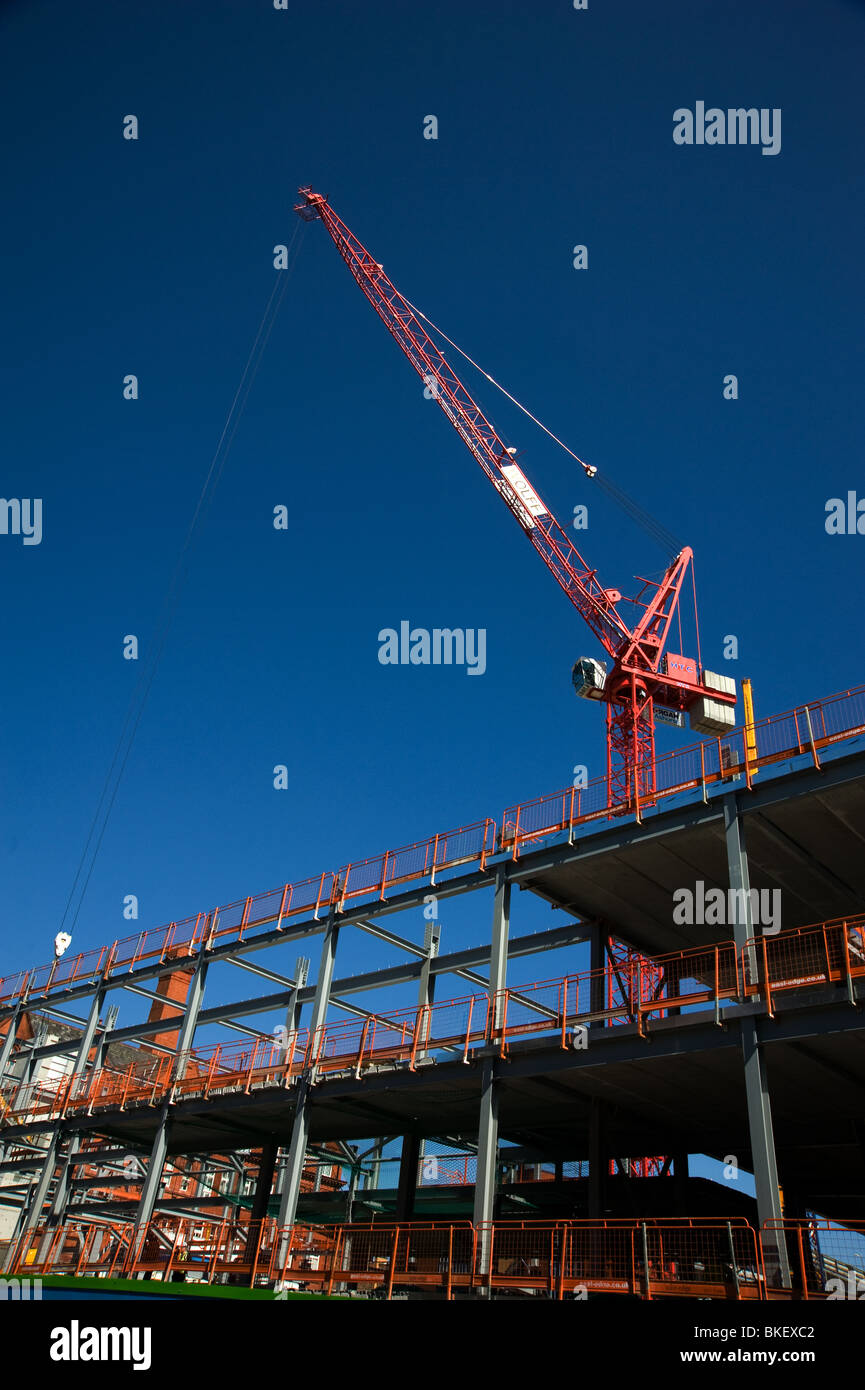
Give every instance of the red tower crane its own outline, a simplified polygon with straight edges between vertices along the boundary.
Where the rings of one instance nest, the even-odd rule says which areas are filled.
[[[735,686],[731,680],[700,669],[696,660],[666,652],[667,641],[692,561],[692,551],[686,547],[677,554],[659,581],[644,580],[635,598],[625,601],[618,589],[604,587],[515,461],[513,456],[424,327],[412,305],[397,290],[378,263],[332,209],[327,198],[307,187],[298,190],[303,201],[294,209],[306,220],[321,219],[356,281],[430,391],[559,584],[602,646],[610,664],[586,656],[575,663],[572,680],[579,695],[606,703],[608,807],[621,813],[651,803],[655,785],[654,730],[656,706],[669,712],[674,723],[687,711],[694,730],[722,734],[734,724]],[[598,470],[580,461],[589,478]],[[628,621],[620,610],[622,603],[628,606]]]
[[[332,209],[326,197],[305,186],[297,190],[303,201],[294,209],[305,220],[322,220],[352,275],[527,536],[607,654],[610,665],[589,656],[576,660],[572,675],[577,695],[606,703],[607,755],[607,803],[610,813],[637,812],[652,801],[655,785],[655,711],[666,711],[671,722],[681,723],[687,711],[692,730],[720,734],[734,725],[735,682],[700,668],[697,660],[665,651],[693,557],[690,548],[682,547],[659,580],[643,580],[635,598],[625,600],[618,589],[604,587],[513,458],[516,451],[506,446],[424,327],[418,312],[398,291],[378,263]],[[611,935],[606,944],[609,962],[606,978],[609,1008],[617,992],[633,993],[635,974],[645,999],[662,995],[663,971]],[[633,1159],[633,1171],[641,1175],[660,1173],[666,1162],[663,1158]],[[598,470],[578,459],[590,479]],[[628,607],[628,621],[618,607]]]

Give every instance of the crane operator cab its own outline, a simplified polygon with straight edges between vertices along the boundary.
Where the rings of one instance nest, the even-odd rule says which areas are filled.
[[[572,680],[576,693],[579,697],[600,700],[604,698],[604,691],[607,675],[607,668],[606,663],[587,657],[582,657],[575,662],[572,672]]]

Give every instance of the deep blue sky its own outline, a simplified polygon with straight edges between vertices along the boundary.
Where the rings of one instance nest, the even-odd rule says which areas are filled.
[[[297,184],[319,187],[405,292],[562,436],[695,548],[706,664],[753,681],[760,714],[861,682],[863,537],[826,536],[825,500],[865,486],[862,464],[862,62],[865,15],[860,4],[795,0],[671,3],[484,0],[431,3],[299,3],[277,13],[269,0],[67,5],[30,0],[0,8],[3,131],[3,495],[44,499],[44,541],[36,548],[0,535],[3,626],[2,974],[47,958],[138,668],[120,659],[123,634],[152,640],[166,586],[273,279],[272,247],[292,236]],[[490,814],[513,801],[569,784],[575,762],[603,771],[602,710],[575,700],[569,678],[574,657],[599,650],[355,286],[320,224],[309,228],[226,468],[190,557],[189,574],[74,938],[79,949],[127,934],[122,896],[138,894],[141,924],[158,924]],[[497,396],[468,378],[565,524],[580,501],[592,507],[583,549],[610,587],[662,566],[664,556],[593,494],[581,471]],[[782,108],[782,152],[673,145],[672,111],[695,103]],[[416,625],[487,629],[487,671],[379,666],[377,632],[406,618]],[[449,946],[485,936],[487,901],[448,916]],[[347,942],[342,966],[389,959],[367,940]],[[550,918],[518,897],[513,930]],[[722,661],[726,633],[740,638],[740,662]],[[272,508],[290,506],[290,531],[273,531]],[[291,789],[273,790],[274,764],[289,765]],[[140,400],[122,400],[122,378],[139,375]],[[122,139],[122,116],[139,116],[140,140]],[[723,400],[722,378],[738,374],[740,400]],[[574,244],[589,246],[589,270],[573,270]],[[438,141],[422,138],[425,115],[439,117]]]

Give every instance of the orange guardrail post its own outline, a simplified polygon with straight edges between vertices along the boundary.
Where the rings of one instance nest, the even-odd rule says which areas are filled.
[[[204,1099],[208,1096],[218,1061],[221,1057],[222,1051],[222,1044],[219,1044],[215,1049],[205,1078],[202,1093]],[[175,1089],[177,1084],[175,1082]]]
[[[121,1100],[119,1108],[122,1112],[124,1109],[127,1096],[132,1077],[134,1063],[130,1063],[126,1076],[126,1080],[124,1086]]]
[[[505,989],[495,993],[493,1005],[492,1033],[498,1032],[500,1037],[500,1057],[504,1058],[507,1050],[507,1021],[509,997],[510,990]],[[499,1012],[496,1002],[501,994],[502,998],[500,1018],[496,1017]]]
[[[765,979],[765,987],[767,1010],[769,1017],[774,1017],[772,994],[768,962],[766,937],[764,933],[761,939],[763,964]]]
[[[559,1226],[560,1241],[559,1252],[559,1261],[557,1285],[557,1299],[562,1302],[564,1295],[564,1284],[566,1263],[572,1232],[569,1224]]]
[[[286,1058],[284,1076],[284,1083],[286,1087],[290,1086],[295,1053],[297,1045],[298,1032],[295,1028],[290,1035],[290,1045],[286,1053]]]
[[[281,925],[282,919],[285,914],[287,905],[290,899],[290,884],[285,884],[283,891],[279,911],[276,922],[276,930],[282,930]]]
[[[265,1219],[258,1219],[256,1223],[257,1228],[256,1235],[252,1251],[252,1257],[250,1263],[250,1268],[249,1287],[254,1288],[257,1271],[257,1265],[265,1227]]]
[[[370,1019],[366,1019],[362,1028],[355,1069],[355,1075],[356,1079],[360,1078],[363,1060],[363,1056],[369,1030],[370,1023]]]
[[[848,1001],[855,1006],[855,993],[853,983],[849,950],[849,943],[847,923],[845,919],[841,926],[841,938],[842,942]]]
[[[243,1088],[243,1093],[248,1095],[252,1082],[252,1077],[256,1062],[261,1041],[260,1039],[256,1039],[250,1057],[249,1065],[247,1069],[245,1086]]]
[[[383,857],[382,868],[382,873],[379,892],[379,899],[385,902],[385,890],[387,879],[387,872],[390,855],[390,851],[386,851]]]
[[[238,941],[243,941],[243,934],[248,922],[252,901],[252,896],[247,896],[244,908],[238,930]]]
[[[178,1249],[182,1228],[182,1222],[178,1221],[173,1240],[165,1272],[166,1280],[170,1281],[175,1255]]]
[[[475,996],[471,996],[469,1004],[468,1016],[466,1026],[465,1042],[462,1061],[467,1064],[468,1057],[468,1053],[471,1035],[471,1027]]]
[[[391,1300],[395,1274],[400,1232],[400,1228],[398,1224],[395,1229],[394,1238],[391,1253],[389,1267],[387,1287],[387,1300]]]
[[[43,1271],[46,1272],[50,1269],[55,1250],[59,1244],[61,1251],[67,1228],[62,1222],[58,1227],[53,1238],[50,1243],[46,1256],[43,1262]]]
[[[327,1284],[326,1292],[329,1297],[332,1293],[333,1287],[335,1280],[342,1246],[344,1239],[344,1229],[341,1225],[337,1231],[337,1236],[336,1243],[331,1253],[329,1276]]]
[[[108,1273],[109,1278],[113,1277],[115,1266],[124,1249],[123,1236],[119,1231],[116,1235],[116,1250],[109,1266]],[[131,1231],[127,1228],[128,1240],[131,1240]],[[109,1228],[113,1231],[113,1227]]]
[[[486,861],[488,853],[488,840],[491,845],[494,853],[497,830],[496,822],[491,818],[487,818],[484,825],[484,833],[479,866],[482,872],[486,869]]]
[[[821,763],[817,752],[813,730],[810,708],[807,705],[803,707],[810,746],[814,766],[817,770],[821,770]]]
[[[416,1070],[416,1058],[418,1046],[423,1036],[425,1020],[425,1016],[429,1011],[429,1006],[424,1004],[419,1007],[416,1014],[411,1051],[410,1052],[410,1071]]]
[[[76,1277],[78,1276],[82,1265],[86,1262],[86,1258],[92,1246],[97,1233],[97,1228],[93,1225],[85,1235],[82,1241],[82,1246],[81,1251],[74,1273]]]
[[[645,1037],[643,1003],[643,956],[639,955],[636,962],[637,985],[636,994],[636,1014],[639,1036]]]
[[[229,1223],[223,1220],[219,1227],[216,1239],[213,1243],[213,1252],[210,1259],[207,1273],[208,1281],[212,1282],[216,1263],[219,1257],[222,1242],[224,1235]]]
[[[567,1047],[566,1036],[567,1014],[568,984],[568,976],[563,979],[560,989],[561,1034],[561,1045],[563,1049]]]
[[[800,1274],[802,1296],[805,1301],[809,1301],[808,1279],[802,1237],[802,1228],[801,1224],[797,1224],[797,1240],[800,1263]]]

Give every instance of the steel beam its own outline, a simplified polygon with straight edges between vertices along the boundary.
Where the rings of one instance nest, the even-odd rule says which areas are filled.
[[[340,997],[379,988],[419,982],[423,965],[420,960],[406,964],[333,981],[332,995]],[[558,927],[512,939],[509,944],[509,958],[514,959],[564,947],[584,940],[587,932],[582,924],[574,922]],[[295,991],[290,990],[202,1010],[199,1017],[199,1027],[232,1019],[284,1009],[295,996]],[[487,946],[479,946],[436,957],[429,966],[433,975],[456,973],[473,965],[487,965],[491,949]],[[152,1022],[145,1021],[113,1031],[112,1042],[128,1042],[146,1038],[165,1030],[165,1021],[156,1020]],[[69,1051],[69,1043],[40,1046],[35,1055],[40,1058]],[[313,1001],[315,988],[304,988],[297,996],[302,1004]],[[323,928],[320,922],[316,927],[319,934]]]

